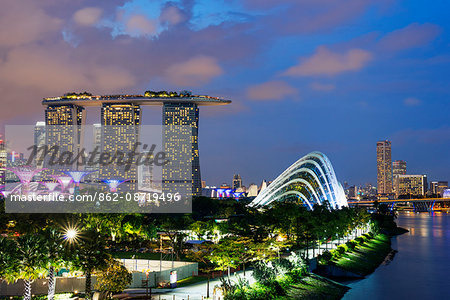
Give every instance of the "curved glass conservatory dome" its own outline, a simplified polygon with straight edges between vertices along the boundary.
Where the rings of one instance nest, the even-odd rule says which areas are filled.
[[[445,189],[447,190],[444,190],[443,194],[443,198],[450,198],[450,189]]]
[[[338,209],[348,205],[343,188],[338,182],[333,168],[328,158],[322,152],[311,152],[294,163],[280,175],[251,202],[249,206],[258,207],[268,205],[275,201],[301,201],[308,209],[312,210],[315,203],[321,205],[328,204],[331,209]]]

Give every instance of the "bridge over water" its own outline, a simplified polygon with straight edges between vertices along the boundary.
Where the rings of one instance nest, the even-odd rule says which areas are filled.
[[[363,200],[349,199],[348,202],[349,206],[363,206],[370,207],[374,206],[375,202],[377,202],[380,204],[386,204],[390,207],[391,211],[396,204],[406,204],[404,205],[412,204],[413,208],[415,212],[424,212],[428,211],[429,212],[444,209],[450,209],[450,198],[419,198],[415,199],[401,199],[379,200]]]

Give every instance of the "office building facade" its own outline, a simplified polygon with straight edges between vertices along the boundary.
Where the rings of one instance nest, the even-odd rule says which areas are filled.
[[[425,195],[427,191],[428,184],[426,175],[397,175],[396,188],[395,186],[396,194],[397,198],[414,197],[420,197]]]
[[[448,181],[434,181],[430,182],[430,192],[433,196],[434,195],[442,197],[443,194],[446,189],[448,189]]]
[[[401,160],[397,160],[392,163],[393,165],[392,171],[393,175],[393,176],[400,175],[405,175],[407,172],[407,166],[406,161]]]
[[[392,166],[393,180],[393,189],[395,194],[397,195],[396,187],[398,186],[398,175],[406,175],[406,162],[402,160],[397,160],[392,163],[393,167]]]
[[[235,174],[233,177],[233,181],[232,186],[234,190],[236,190],[242,187],[243,186],[242,181],[242,179],[240,175],[239,174]]]

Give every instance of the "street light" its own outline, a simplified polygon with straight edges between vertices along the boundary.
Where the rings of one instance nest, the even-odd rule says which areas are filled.
[[[68,241],[70,243],[72,243],[76,241],[78,236],[78,232],[77,228],[71,227],[70,227],[66,229],[64,235],[64,239]]]

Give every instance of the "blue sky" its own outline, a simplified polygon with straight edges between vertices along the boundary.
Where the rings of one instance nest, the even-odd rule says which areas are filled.
[[[148,89],[191,90],[195,92],[221,96],[233,100],[232,106],[200,109],[200,146],[202,175],[209,185],[230,182],[234,173],[240,173],[246,185],[274,178],[296,160],[311,151],[320,150],[330,157],[340,181],[356,184],[376,181],[375,145],[378,139],[391,139],[393,159],[407,160],[409,173],[427,174],[430,180],[450,180],[450,107],[449,90],[450,70],[448,1],[430,1],[360,0],[283,0],[208,1],[204,0],[154,1],[141,0],[87,1],[18,1],[6,0],[0,6],[0,87],[6,109],[0,111],[1,124],[30,124],[43,118],[41,98],[75,90],[87,90],[98,94],[142,92]],[[145,108],[144,123],[153,124],[160,122],[160,110]],[[96,122],[99,117],[95,111],[89,111],[89,122]]]

